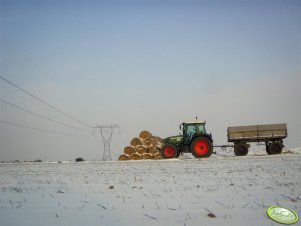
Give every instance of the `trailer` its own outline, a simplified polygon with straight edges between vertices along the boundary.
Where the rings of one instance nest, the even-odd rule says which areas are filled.
[[[255,142],[266,146],[266,151],[269,155],[276,154],[280,154],[284,146],[283,141],[287,136],[287,125],[284,123],[280,124],[276,124],[258,125],[242,126],[228,127],[227,132],[228,142],[234,142],[234,151],[235,155],[240,156],[247,155],[250,144],[248,143]]]

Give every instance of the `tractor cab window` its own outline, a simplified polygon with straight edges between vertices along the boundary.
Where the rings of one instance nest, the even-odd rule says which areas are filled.
[[[186,124],[183,129],[184,129],[184,140],[186,141],[185,143],[191,142],[190,141],[191,139],[194,134],[197,133],[196,129],[196,125],[194,124]]]
[[[198,124],[197,127],[197,132],[199,133],[206,134],[205,125],[206,124]]]
[[[187,133],[187,134],[191,135],[196,133],[197,131],[196,130],[196,126],[193,124],[189,124],[191,125],[187,125],[187,131],[186,129]]]

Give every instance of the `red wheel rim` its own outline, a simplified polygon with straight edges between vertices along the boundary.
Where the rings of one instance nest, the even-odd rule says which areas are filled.
[[[170,147],[172,146],[169,146],[165,147],[163,151],[164,155],[165,156],[169,158],[173,156],[174,156],[175,152],[174,148]]]
[[[203,156],[207,154],[209,150],[209,146],[208,142],[207,142],[204,140],[199,140],[195,142],[194,145],[194,150],[198,155]]]

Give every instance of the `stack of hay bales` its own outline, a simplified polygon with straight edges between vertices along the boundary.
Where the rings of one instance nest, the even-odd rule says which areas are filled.
[[[127,160],[132,160],[153,159],[162,159],[161,155],[159,150],[161,149],[163,141],[160,137],[154,136],[148,131],[141,131],[140,135],[139,133],[139,138],[136,137],[131,140],[130,145],[125,147],[124,150],[124,154],[120,155],[118,160],[122,161]]]

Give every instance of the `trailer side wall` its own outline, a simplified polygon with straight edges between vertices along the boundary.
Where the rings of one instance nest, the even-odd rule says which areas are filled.
[[[228,142],[243,141],[248,141],[252,142],[259,141],[265,141],[271,139],[283,139],[287,137],[287,125],[285,124],[269,124],[267,125],[256,125],[246,126],[228,127],[227,133],[228,137]]]

